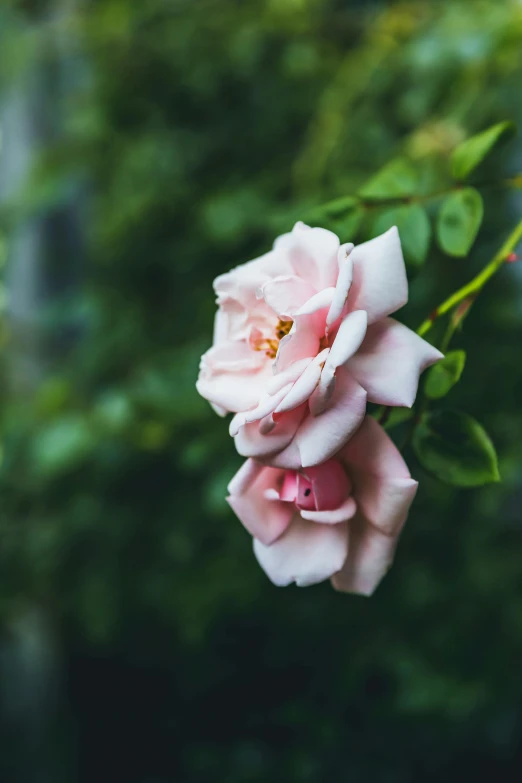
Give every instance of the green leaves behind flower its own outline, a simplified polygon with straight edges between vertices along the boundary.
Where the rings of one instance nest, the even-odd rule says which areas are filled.
[[[415,430],[412,443],[416,455],[423,467],[437,478],[449,484],[460,487],[475,487],[500,480],[495,449],[483,427],[469,415],[454,410],[442,410],[432,412],[424,415]]]
[[[456,350],[447,353],[445,357],[432,367],[428,372],[425,387],[425,392],[426,396],[432,399],[439,399],[445,396],[459,380],[462,374],[465,365],[466,355],[463,350]]]
[[[55,476],[76,468],[89,456],[95,446],[95,437],[89,422],[79,414],[72,413],[49,423],[34,439],[32,456],[34,465],[39,474],[48,477]]]
[[[408,197],[414,195],[417,191],[419,183],[419,170],[412,162],[405,158],[397,158],[392,160],[371,178],[359,191],[361,197],[367,200],[382,200],[399,197]]]
[[[372,227],[372,236],[377,236],[383,233],[393,226],[397,226],[406,262],[411,266],[418,267],[424,263],[428,252],[431,235],[431,224],[424,208],[418,204],[407,204],[388,209],[377,216]]]
[[[351,196],[345,196],[332,201],[322,206],[307,212],[303,221],[312,226],[319,226],[330,230],[337,234],[340,238],[341,242],[352,241],[356,238],[364,216],[364,208],[361,204],[358,198]]]
[[[441,206],[438,216],[436,229],[438,242],[443,251],[450,255],[459,257],[466,256],[474,242],[481,224],[484,211],[482,197],[476,189],[469,187],[454,192],[447,196]]]
[[[485,158],[499,143],[508,139],[516,132],[516,126],[511,122],[507,121],[495,125],[484,131],[466,140],[455,149],[452,155],[450,163],[452,176],[456,179],[461,180],[467,178]]]

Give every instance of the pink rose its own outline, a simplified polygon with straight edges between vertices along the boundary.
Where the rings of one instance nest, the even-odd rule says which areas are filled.
[[[319,465],[297,471],[268,467],[251,459],[247,460],[230,483],[228,502],[246,528],[254,536],[254,551],[260,564],[274,584],[283,587],[293,582],[302,587],[331,578],[333,586],[338,590],[371,595],[391,564],[397,541],[417,489],[417,482],[412,479],[401,455],[379,424],[372,417],[366,417],[358,431],[334,458]]]
[[[240,454],[280,467],[296,469],[319,464],[333,456],[357,430],[365,414],[367,401],[385,405],[411,406],[415,400],[420,372],[441,358],[440,352],[402,324],[387,317],[407,302],[408,290],[404,263],[397,228],[356,247],[351,244],[340,245],[337,236],[330,231],[297,223],[292,232],[277,238],[272,251],[215,279],[218,306],[213,347],[203,355],[197,389],[220,413],[235,412],[230,428]]]

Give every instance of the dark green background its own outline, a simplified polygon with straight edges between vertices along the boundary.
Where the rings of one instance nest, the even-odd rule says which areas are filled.
[[[276,783],[463,781],[486,777],[517,782],[522,766],[522,275],[516,264],[503,269],[476,303],[454,345],[468,350],[467,370],[447,401],[479,418],[498,447],[503,484],[459,492],[427,477],[409,453],[410,470],[422,482],[391,572],[372,599],[336,594],[328,584],[304,590],[273,588],[252,557],[251,541],[224,501],[226,484],[240,464],[226,426],[194,392],[199,355],[209,346],[214,308],[211,282],[217,274],[268,249],[275,236],[314,205],[352,193],[389,159],[403,153],[438,179],[456,143],[493,122],[522,119],[522,5],[506,0],[373,3],[326,0],[101,0],[73,4],[5,3],[0,11],[0,103],[7,109],[26,95],[35,133],[35,164],[21,187],[2,202],[2,297],[25,292],[15,269],[19,237],[38,229],[42,251],[30,271],[38,287],[25,313],[2,310],[0,529],[1,702],[0,775],[1,782]],[[423,269],[411,269],[410,303],[400,317],[414,327],[447,295],[484,265],[522,213],[522,196],[487,184],[522,169],[521,141],[515,141],[479,169],[487,215],[470,257],[451,260],[433,246]],[[355,238],[371,236],[373,216],[370,209]],[[335,224],[344,242],[353,238],[341,215]],[[4,155],[16,142],[4,129]]]

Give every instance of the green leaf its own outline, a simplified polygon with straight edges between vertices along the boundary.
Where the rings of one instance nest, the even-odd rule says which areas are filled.
[[[398,407],[394,407],[391,411],[383,426],[385,430],[389,430],[410,420],[414,415],[414,409]]]
[[[459,380],[462,374],[465,365],[466,357],[465,351],[461,350],[456,350],[447,353],[445,357],[432,367],[428,373],[425,388],[425,392],[428,397],[432,399],[439,399],[445,396]]]
[[[48,424],[35,438],[33,444],[33,459],[37,471],[44,476],[49,476],[61,473],[75,468],[89,455],[95,444],[94,435],[91,427],[84,417],[72,413]]]
[[[409,204],[389,209],[379,214],[373,223],[372,232],[373,236],[377,236],[383,233],[393,226],[397,225],[406,262],[413,266],[421,266],[426,258],[431,236],[431,224],[424,208],[417,204]]]
[[[320,226],[328,229],[336,233],[340,237],[341,242],[350,241],[356,236],[362,222],[365,211],[358,198],[351,196],[345,196],[309,211],[305,216],[305,222],[313,226]]]
[[[469,187],[454,192],[447,196],[441,206],[438,216],[436,229],[439,244],[443,251],[450,255],[459,257],[466,256],[474,242],[482,221],[484,211],[482,197],[476,189]]]
[[[444,482],[458,487],[473,487],[500,480],[496,453],[493,444],[480,424],[467,414],[451,410],[441,410],[424,415],[414,432],[412,444],[418,459],[425,469]]]
[[[507,121],[495,125],[461,143],[454,151],[451,158],[451,170],[453,177],[459,180],[466,178],[500,142],[509,138],[516,132],[516,127],[513,122]]]
[[[362,197],[369,200],[379,200],[398,197],[406,197],[416,194],[419,181],[418,171],[411,161],[404,158],[398,158],[389,162],[364,185],[359,192]]]

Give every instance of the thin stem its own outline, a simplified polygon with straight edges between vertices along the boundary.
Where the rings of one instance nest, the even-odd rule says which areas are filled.
[[[469,297],[476,297],[488,280],[494,275],[507,259],[518,243],[522,238],[522,221],[520,221],[488,265],[474,278],[468,283],[454,293],[438,306],[431,314],[421,325],[416,332],[421,336],[425,335],[431,328],[434,322],[441,316],[448,312],[465,299]]]
[[[373,200],[358,196],[340,197],[314,208],[310,211],[317,214],[333,210],[337,213],[345,211],[348,205],[354,206],[356,204],[365,209],[376,209],[403,204],[422,203],[441,198],[462,188],[464,183],[458,182],[451,186],[431,193],[422,195],[400,196],[391,196],[387,198]],[[507,178],[500,180],[477,183],[472,186],[479,189],[502,188],[522,189],[522,172]]]

